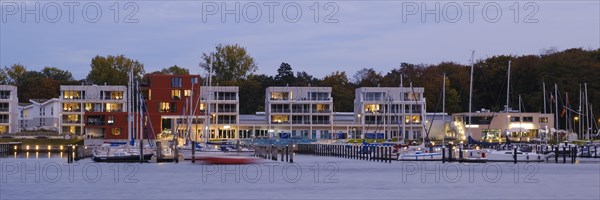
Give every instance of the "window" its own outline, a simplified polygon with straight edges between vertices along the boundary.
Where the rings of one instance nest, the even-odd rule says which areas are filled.
[[[1,91],[0,92],[0,99],[10,99],[10,91],[3,90]]]
[[[53,107],[50,107],[50,115],[54,115],[53,112],[54,114],[53,110],[54,112]]]
[[[84,99],[85,93],[84,91],[63,91],[63,99]]]
[[[369,113],[373,113],[381,111],[380,110],[380,105],[378,104],[365,104],[364,108],[365,110],[365,112]]]
[[[510,117],[510,121],[513,122],[520,122],[520,117]]]
[[[107,124],[109,125],[113,125],[114,123],[114,116],[110,115],[112,116],[108,116]]]
[[[548,117],[540,117],[539,120],[540,123],[548,123]]]
[[[159,107],[159,112],[169,112],[170,110],[170,106],[169,102],[160,102]]]
[[[103,112],[120,112],[122,109],[122,104],[116,103],[106,103],[105,106],[105,111]]]
[[[0,103],[0,111],[3,112],[8,112],[9,110],[9,103]]]
[[[309,96],[310,100],[318,100],[316,101],[330,100],[328,92],[309,92]]]
[[[177,100],[181,99],[181,90],[173,90],[172,89],[171,94],[173,100]]]
[[[187,97],[191,96],[191,90],[184,90],[184,96]]]
[[[420,124],[421,120],[421,117],[417,115],[413,115],[411,116],[406,116],[405,119],[405,123],[408,124]]]
[[[523,117],[523,122],[533,122],[533,117],[527,116],[525,117]]]
[[[197,84],[198,82],[198,77],[192,77],[191,81],[193,85],[194,84]]]
[[[111,134],[116,136],[121,134],[121,128],[112,128],[111,130]]]
[[[0,123],[9,123],[9,115],[7,114],[2,114],[4,115],[0,115]]]
[[[174,88],[178,88],[182,87],[182,78],[180,77],[173,77],[175,78],[171,78],[172,87]]]
[[[66,112],[79,112],[81,111],[80,106],[80,104],[78,103],[63,103],[63,111]]]
[[[170,104],[170,112],[177,112],[176,103],[172,102]]]
[[[364,92],[365,99],[363,100],[368,101],[379,101],[383,100],[383,94],[385,93],[377,92],[366,92],[365,94]]]

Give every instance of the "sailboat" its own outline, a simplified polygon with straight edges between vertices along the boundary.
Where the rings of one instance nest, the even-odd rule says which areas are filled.
[[[542,154],[535,152],[523,152],[518,146],[514,145],[515,146],[510,145],[510,140],[508,136],[510,131],[508,127],[511,119],[507,118],[506,139],[505,148],[507,149],[501,150],[488,149],[466,150],[466,160],[483,160],[487,161],[508,162],[514,161],[515,159],[519,162],[540,162],[544,161],[554,154]],[[509,112],[509,102],[510,98],[509,94],[510,90],[510,71],[511,61],[508,62],[507,79],[507,89],[506,110],[507,116]]]
[[[128,126],[129,133],[128,135],[130,143],[120,144],[104,144],[93,149],[92,154],[92,160],[96,162],[148,162],[154,154],[151,149],[143,147],[143,126],[141,122],[142,114],[142,98],[139,92],[139,82],[135,82],[136,87],[138,92],[133,95],[129,95],[130,94],[134,93],[133,84],[134,86],[133,72],[131,71],[129,75],[128,92]],[[137,99],[138,105],[138,122],[135,124],[134,109],[134,101]],[[136,147],[133,138],[134,131],[138,132],[140,140]]]

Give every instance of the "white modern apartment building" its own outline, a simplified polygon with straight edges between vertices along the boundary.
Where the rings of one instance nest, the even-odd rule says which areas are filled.
[[[17,87],[10,85],[0,85],[0,134],[15,133],[19,131],[18,116],[18,104]]]
[[[287,133],[292,137],[300,137],[316,139],[331,139],[333,137],[333,99],[331,95],[332,91],[332,87],[269,87],[266,89],[265,102],[265,116],[268,123],[268,133],[269,137],[275,137],[280,134]]]
[[[222,138],[228,139],[231,138],[237,138],[236,134],[239,129],[239,88],[236,86],[205,86],[201,88],[200,94],[201,100],[200,109],[201,113],[207,112],[210,119],[210,126],[209,130],[211,139]],[[200,132],[199,137],[204,138],[204,133],[198,130]]]
[[[355,90],[354,112],[356,116],[357,122],[360,126],[359,133],[363,138],[372,139],[407,139],[411,140],[420,139],[425,132],[425,128],[423,120],[425,116],[426,99],[424,97],[424,88],[420,87],[407,88],[393,87],[362,87]]]
[[[40,130],[59,131],[59,124],[61,105],[60,99],[56,98],[50,99],[30,99],[30,103],[20,104],[18,108],[19,110],[19,125],[20,131],[35,131]]]
[[[126,96],[127,90],[125,86],[101,85],[60,85],[60,104],[59,134],[71,134],[77,136],[84,136],[87,138],[99,138],[104,137],[105,126],[111,123],[110,113],[121,113],[126,111]],[[86,129],[86,125],[90,127]]]

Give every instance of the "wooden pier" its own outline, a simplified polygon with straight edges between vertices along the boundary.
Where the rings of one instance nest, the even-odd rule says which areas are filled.
[[[296,153],[303,154],[319,156],[327,156],[334,157],[351,159],[372,161],[377,162],[384,162],[391,163],[392,160],[397,160],[397,154],[393,152],[393,146],[373,145],[351,144],[297,144],[297,148]]]

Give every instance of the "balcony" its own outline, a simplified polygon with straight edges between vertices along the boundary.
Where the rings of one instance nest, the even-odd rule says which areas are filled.
[[[274,121],[271,121],[271,124],[289,124],[289,121],[283,121],[278,120]]]
[[[288,109],[272,109],[272,113],[288,113],[291,111]]]
[[[63,112],[81,112],[81,109],[79,108],[63,108]]]
[[[315,124],[330,124],[329,120],[313,120],[312,123]]]
[[[63,122],[62,120],[63,124],[80,124],[81,122],[81,120],[63,120]]]
[[[106,125],[106,122],[104,121],[88,121],[86,124],[86,125],[91,126],[102,126]]]

